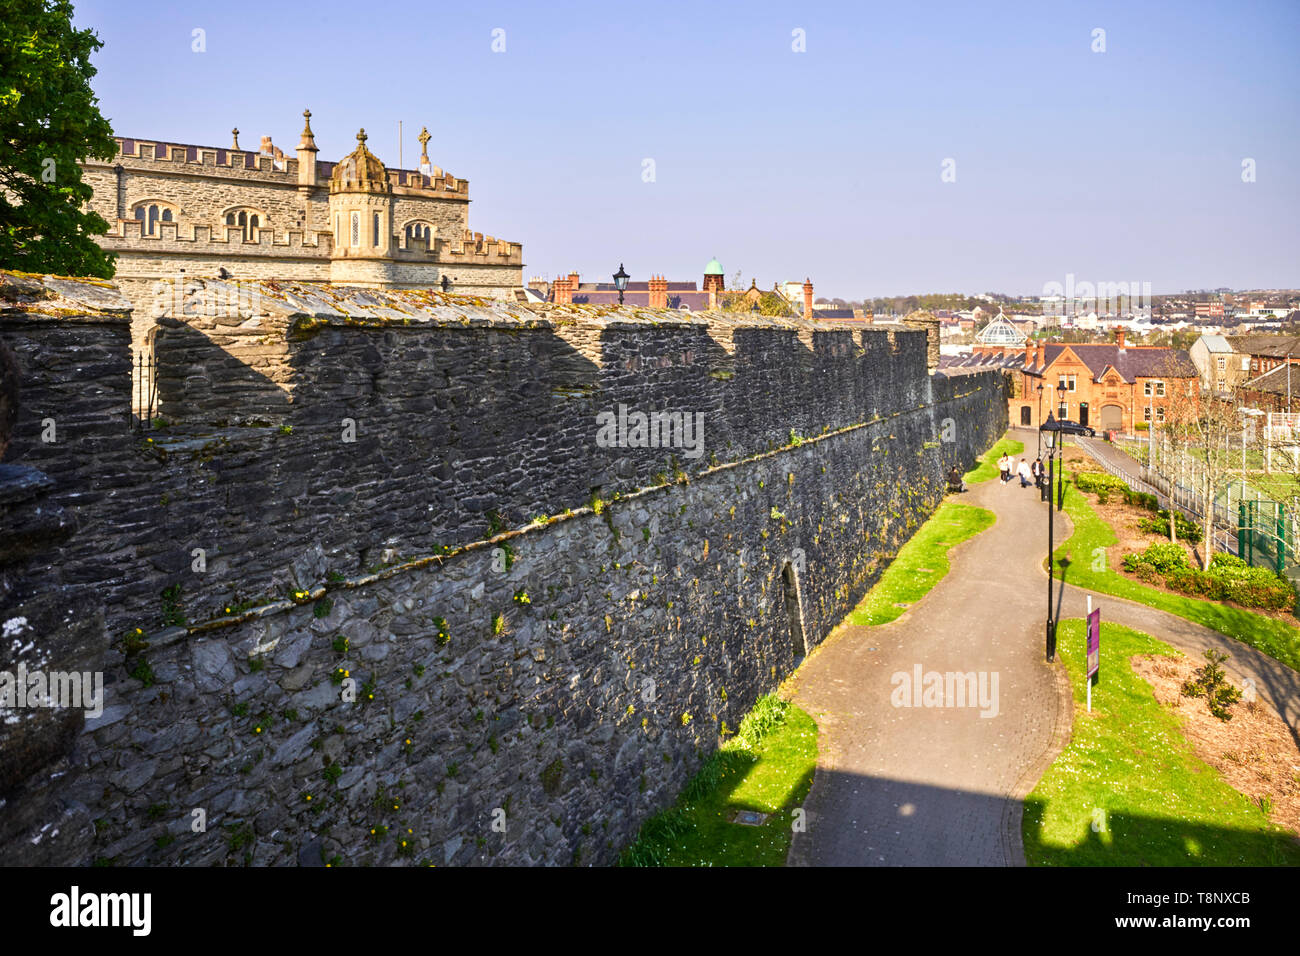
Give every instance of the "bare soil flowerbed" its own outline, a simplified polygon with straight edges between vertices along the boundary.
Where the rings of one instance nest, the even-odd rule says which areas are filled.
[[[1238,702],[1231,707],[1232,720],[1222,721],[1211,714],[1204,700],[1181,695],[1181,686],[1194,677],[1200,662],[1191,658],[1145,655],[1130,658],[1134,671],[1151,685],[1156,700],[1182,718],[1184,733],[1200,759],[1216,769],[1230,786],[1268,810],[1270,821],[1300,835],[1300,750],[1284,721],[1262,701]]]

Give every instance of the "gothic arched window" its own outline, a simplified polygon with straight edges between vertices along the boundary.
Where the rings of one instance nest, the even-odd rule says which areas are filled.
[[[428,246],[432,246],[433,238],[436,233],[436,231],[430,223],[421,221],[412,221],[406,225],[404,232],[408,246],[411,239],[422,239]]]
[[[258,231],[265,223],[264,215],[252,209],[243,208],[228,211],[225,216],[225,224],[230,227],[235,227],[241,230],[244,241],[255,241],[258,237]]]
[[[136,220],[141,222],[141,234],[150,236],[157,235],[157,222],[175,222],[174,210],[163,204],[153,201],[140,203],[134,207],[133,216]]]

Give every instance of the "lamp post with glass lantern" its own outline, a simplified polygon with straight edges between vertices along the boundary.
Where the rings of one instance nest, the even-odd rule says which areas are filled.
[[[620,268],[613,276],[614,281],[619,294],[619,303],[621,306],[624,302],[624,295],[630,276],[625,273],[623,264],[620,262]]]

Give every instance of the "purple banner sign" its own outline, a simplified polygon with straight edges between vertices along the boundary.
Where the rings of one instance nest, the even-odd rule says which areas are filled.
[[[1100,607],[1088,614],[1087,621],[1087,678],[1091,678],[1099,671],[1100,643]]]

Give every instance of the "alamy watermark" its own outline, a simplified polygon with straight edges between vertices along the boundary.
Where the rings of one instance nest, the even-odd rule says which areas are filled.
[[[249,318],[262,311],[260,285],[227,280],[217,284],[187,278],[181,273],[172,280],[158,280],[153,284],[150,318],[194,316]]]
[[[32,708],[65,709],[84,709],[88,717],[96,718],[103,714],[103,674],[99,672],[28,671],[25,662],[20,662],[15,671],[0,671],[0,714],[6,724],[18,723],[19,718],[16,711]]]
[[[895,708],[906,707],[964,707],[979,708],[982,719],[996,717],[999,712],[999,672],[950,672],[924,671],[922,664],[915,664],[911,673],[902,671],[896,672],[890,677],[894,688],[891,694],[891,703]]]
[[[1127,312],[1150,317],[1152,306],[1151,282],[1102,282],[1076,281],[1074,273],[1068,273],[1064,283],[1052,281],[1043,285],[1044,312],[1052,304],[1059,302],[1061,316],[1072,317],[1092,312],[1121,314]]]
[[[597,431],[596,444],[602,448],[680,448],[685,459],[699,458],[703,453],[704,412],[653,412],[629,411],[626,405],[619,404],[616,412],[606,410],[596,416]]]

